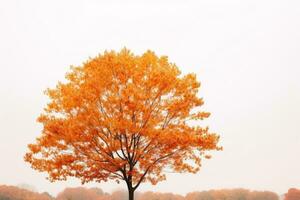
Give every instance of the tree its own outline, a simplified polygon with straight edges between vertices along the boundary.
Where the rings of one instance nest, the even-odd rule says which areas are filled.
[[[249,190],[238,188],[240,189],[234,189],[230,190],[229,195],[229,199],[232,200],[249,200],[250,191]]]
[[[34,192],[24,189],[22,189],[18,187],[12,186],[0,185],[0,200],[51,200],[52,198],[52,197],[47,195]]]
[[[210,113],[199,110],[204,101],[197,96],[200,85],[193,73],[182,76],[176,65],[169,62],[166,56],[158,57],[153,52],[149,51],[140,56],[133,55],[127,48],[117,53],[113,51],[105,53],[87,61],[82,66],[74,67],[67,74],[65,83],[60,83],[53,89],[47,89],[46,94],[51,98],[44,111],[37,120],[44,126],[42,132],[34,144],[28,145],[29,149],[25,156],[25,161],[29,162],[33,168],[42,172],[47,172],[51,181],[64,180],[68,177],[78,177],[83,183],[93,181],[97,182],[111,180],[126,182],[130,200],[134,199],[134,192],[142,182],[149,181],[153,184],[165,179],[164,169],[172,170],[176,172],[190,172],[195,173],[199,170],[202,157],[210,158],[206,153],[211,150],[222,150],[218,145],[219,136],[209,132],[208,128],[199,126],[199,120],[209,117]]]
[[[268,191],[252,191],[249,196],[249,200],[279,200],[279,196],[276,193]]]
[[[299,200],[300,198],[300,190],[295,188],[291,188],[287,191],[289,192],[285,194],[285,196],[284,200]]]
[[[192,192],[187,194],[185,198],[187,200],[214,200],[214,198],[212,192],[213,191],[203,191],[201,192]]]
[[[184,197],[183,196],[171,193],[160,193],[148,192],[144,192],[146,193],[139,194],[137,198],[137,200],[184,200]]]
[[[197,192],[188,193],[186,196],[186,200],[278,200],[279,198],[277,194],[273,192],[267,191],[251,191],[244,189],[238,188],[240,189],[231,189],[211,190],[207,191]]]
[[[102,190],[97,188],[95,188],[87,189],[82,187],[79,187],[75,188],[67,188],[63,191],[58,194],[56,198],[58,200],[102,200],[106,197],[105,196]]]
[[[118,191],[114,191],[113,194],[112,192],[108,199],[111,200],[125,200],[127,196],[126,192],[122,190],[116,190]]]

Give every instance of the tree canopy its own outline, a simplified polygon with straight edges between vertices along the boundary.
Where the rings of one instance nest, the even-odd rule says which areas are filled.
[[[68,177],[78,177],[83,183],[91,181],[106,181],[110,179],[118,181],[126,181],[129,191],[133,192],[142,182],[149,181],[153,184],[165,179],[164,168],[170,171],[195,173],[200,169],[202,157],[209,158],[208,151],[222,149],[218,145],[219,136],[209,131],[208,127],[201,127],[198,122],[208,117],[210,113],[200,110],[204,100],[197,96],[200,85],[195,74],[182,75],[177,66],[169,62],[166,56],[159,57],[149,50],[140,56],[135,55],[126,49],[119,52],[110,51],[89,60],[81,66],[72,66],[70,72],[66,76],[67,81],[58,83],[55,89],[47,89],[46,94],[51,98],[43,113],[37,119],[44,126],[41,134],[34,143],[29,145],[29,150],[25,156],[25,160],[30,163],[33,168],[42,172],[47,172],[51,181],[64,180]]]

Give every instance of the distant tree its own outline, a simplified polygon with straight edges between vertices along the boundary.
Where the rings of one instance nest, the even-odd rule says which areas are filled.
[[[187,194],[185,198],[187,200],[214,200],[214,199],[213,195],[211,191],[203,191],[201,192],[192,192]]]
[[[105,194],[102,189],[95,187],[88,189],[98,195],[102,195],[101,196],[105,195]]]
[[[137,200],[184,200],[184,197],[180,195],[178,195],[171,193],[162,193],[148,192],[144,192],[146,193],[139,194],[137,198]]]
[[[37,188],[36,190],[35,186],[25,183],[20,183],[22,184],[19,184],[16,186],[22,189],[28,190],[33,192],[37,192]]]
[[[278,200],[278,195],[272,192],[264,191],[265,192],[255,191],[250,192],[249,190],[243,189],[223,189],[221,190],[214,190],[199,192],[195,192],[189,193],[187,194],[185,199],[188,200]]]
[[[49,199],[56,199],[54,197],[47,192],[43,192],[42,195],[49,197]]]
[[[300,190],[295,188],[290,188],[286,194],[285,195],[284,200],[300,200]]]
[[[212,194],[215,200],[229,200],[229,194],[228,190],[214,190]]]
[[[49,200],[53,199],[47,196],[48,195],[41,194],[27,190],[19,188],[20,187],[10,186],[0,185],[0,200]]]
[[[249,200],[279,200],[279,196],[276,193],[268,191],[254,191],[250,193]]]
[[[231,191],[230,189],[229,195],[229,199],[232,200],[249,200],[249,195],[250,191],[245,189],[232,189]]]
[[[29,144],[29,150],[24,159],[31,164],[33,168],[42,172],[47,172],[51,181],[58,180],[64,180],[68,177],[76,177],[81,179],[83,183],[91,181],[105,181],[109,179],[126,182],[130,200],[134,200],[134,192],[142,182],[149,181],[154,184],[165,179],[164,168],[178,172],[187,172],[196,173],[200,169],[202,157],[210,158],[205,154],[211,150],[221,150],[217,145],[220,136],[209,132],[208,128],[200,128],[198,121],[211,115],[198,109],[204,102],[197,95],[200,85],[193,73],[183,76],[175,64],[169,63],[167,57],[157,57],[153,52],[148,51],[141,56],[135,56],[124,48],[120,53],[108,52],[86,62],[80,67],[73,67],[66,77],[68,81],[64,83],[59,83],[55,89],[50,89],[46,92],[51,100],[38,120],[44,127],[41,135],[34,144]]]
[[[122,190],[117,190],[119,191],[115,191],[110,195],[109,200],[122,200],[120,199],[124,200],[127,200],[128,198],[128,196],[126,192]]]
[[[66,188],[65,190],[58,194],[56,200],[102,200],[105,198],[102,190],[97,188],[93,188],[89,189],[81,187],[76,187],[78,188]]]

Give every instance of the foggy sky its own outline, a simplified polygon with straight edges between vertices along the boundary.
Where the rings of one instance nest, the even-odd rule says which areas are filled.
[[[204,160],[202,168],[198,174],[167,174],[167,180],[155,186],[144,184],[140,186],[139,191],[148,190],[183,194],[196,190],[243,187],[258,190],[271,190],[280,194],[286,192],[291,187],[300,187],[300,130],[299,126],[300,122],[300,5],[299,1],[278,0],[262,1],[213,0],[207,1],[176,1],[133,1],[126,3],[115,1],[108,3],[97,1],[34,1],[0,0],[0,184],[16,185],[22,183],[33,184],[40,192],[48,191],[54,195],[65,187],[80,186],[79,180],[71,179],[65,182],[51,183],[45,179],[46,175],[33,170],[23,159],[27,144],[33,142],[40,133],[42,126],[35,121],[48,99],[43,93],[46,88],[55,86],[58,81],[63,79],[70,65],[78,65],[105,50],[119,50],[126,46],[136,54],[140,54],[150,48],[159,55],[168,55],[170,61],[176,63],[184,73],[194,72],[202,83],[199,95],[204,98],[205,104],[203,108],[213,114],[206,122],[212,131],[221,135],[221,141],[224,151],[214,153],[212,160]],[[125,184],[107,183],[92,183],[87,186],[98,186],[107,192],[122,188],[126,189]]]

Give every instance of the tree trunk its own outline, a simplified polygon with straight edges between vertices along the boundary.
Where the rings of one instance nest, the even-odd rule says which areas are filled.
[[[129,196],[128,200],[134,200],[134,189],[130,188],[129,190],[128,188],[128,194]]]
[[[134,200],[134,194],[135,188],[133,188],[132,181],[132,176],[129,175],[127,180],[126,181],[127,186],[128,190],[128,200]]]

